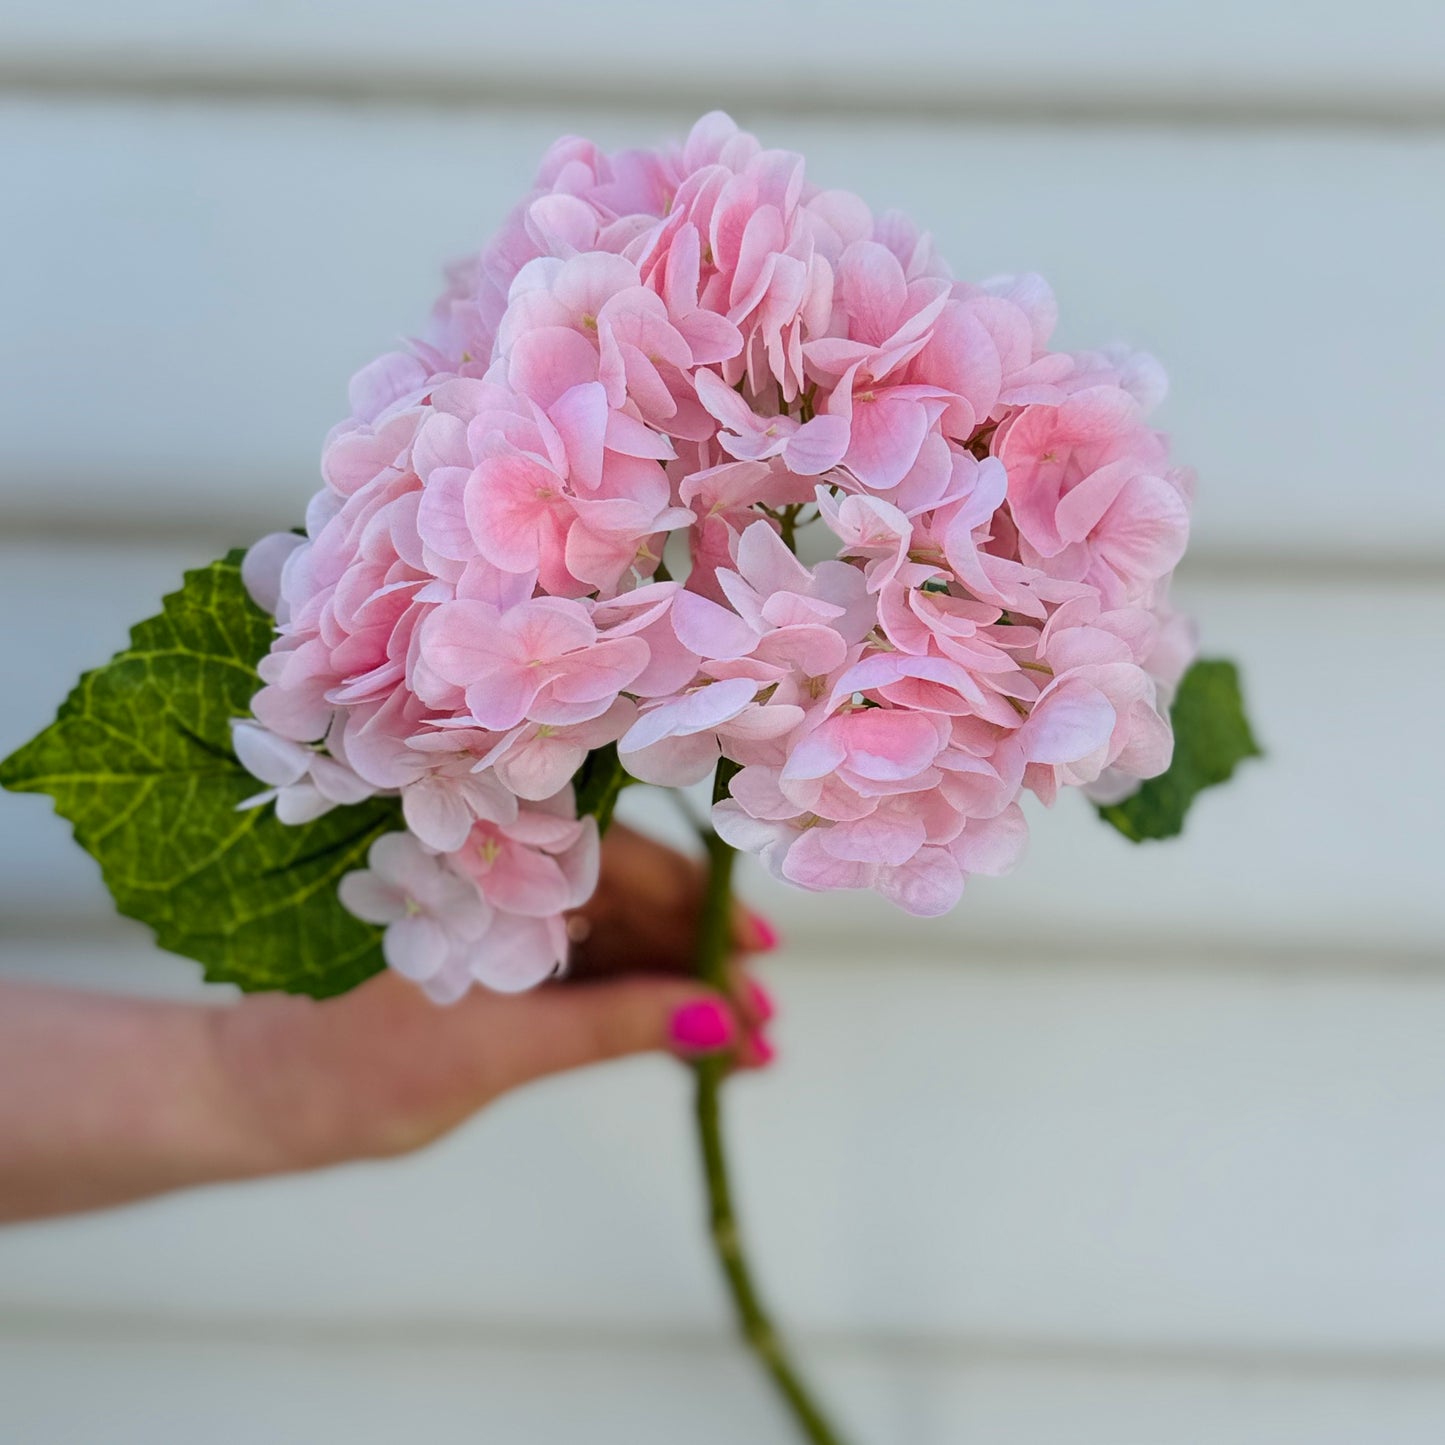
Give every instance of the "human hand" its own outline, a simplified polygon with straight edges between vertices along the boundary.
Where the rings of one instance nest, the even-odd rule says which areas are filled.
[[[321,1002],[277,995],[253,996],[214,1014],[216,1051],[244,1126],[273,1157],[273,1169],[289,1169],[407,1152],[444,1134],[509,1089],[546,1075],[641,1051],[668,1050],[685,1057],[729,1049],[742,1069],[766,1065],[773,1053],[762,1031],[773,1009],[765,990],[734,964],[735,985],[726,1001],[686,976],[693,962],[704,884],[703,865],[619,824],[606,834],[597,893],[572,919],[573,957],[567,978],[522,995],[504,996],[475,990],[450,1007],[437,1007],[399,976],[387,972],[345,995]],[[736,956],[775,948],[777,938],[769,924],[738,906],[732,923]]]

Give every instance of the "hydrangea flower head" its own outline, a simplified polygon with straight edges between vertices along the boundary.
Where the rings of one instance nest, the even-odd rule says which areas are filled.
[[[670,787],[698,781],[727,759],[732,779],[712,818],[720,836],[802,889],[870,888],[918,915],[952,908],[970,875],[1003,873],[1023,852],[1022,792],[1051,803],[1063,785],[1113,800],[1170,763],[1167,703],[1193,647],[1166,594],[1187,537],[1192,485],[1146,417],[1165,389],[1158,364],[1139,354],[1051,350],[1055,301],[1037,276],[957,281],[909,221],[807,180],[801,156],[770,149],[714,113],[679,146],[606,155],[582,140],[560,140],[491,246],[455,270],[423,336],[353,378],[350,415],[328,438],[304,537],[270,536],[249,554],[246,581],[279,629],[237,751],[291,822],[376,793],[399,793],[408,832],[382,838],[340,891],[347,908],[386,927],[387,961],[445,999],[478,982],[508,990],[533,985],[565,962],[565,916],[596,884],[597,825],[577,815],[572,779],[590,751],[612,743],[635,778]]]

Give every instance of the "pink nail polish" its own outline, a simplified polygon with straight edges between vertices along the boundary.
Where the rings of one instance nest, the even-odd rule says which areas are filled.
[[[733,1042],[736,1030],[732,1015],[720,1001],[703,999],[682,1006],[673,1013],[670,1023],[670,1035],[675,1045],[684,1053],[697,1054],[716,1052]]]
[[[756,952],[769,952],[777,949],[781,940],[776,928],[765,918],[756,912],[749,911],[750,930]]]
[[[753,1009],[761,1023],[766,1023],[776,1016],[777,1009],[772,995],[762,983],[749,975],[746,980],[746,986]]]

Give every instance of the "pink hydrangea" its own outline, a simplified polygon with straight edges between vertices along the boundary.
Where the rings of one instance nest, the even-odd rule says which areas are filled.
[[[1165,388],[1153,358],[1120,350],[1074,353],[1049,348],[1057,307],[1038,276],[957,282],[909,221],[808,181],[801,156],[771,150],[714,113],[679,146],[606,155],[584,140],[563,139],[544,158],[536,186],[481,255],[455,268],[426,334],[353,378],[349,416],[328,438],[304,536],[269,536],[248,554],[245,581],[278,623],[250,720],[236,724],[236,751],[288,823],[379,793],[399,795],[406,829],[375,844],[368,869],[343,881],[342,903],[384,927],[387,961],[444,999],[472,984],[526,988],[565,964],[565,913],[585,901],[597,879],[597,826],[576,816],[573,779],[591,751],[613,744],[634,777],[667,787],[695,783],[726,759],[733,776],[712,817],[721,836],[803,889],[869,888],[920,915],[953,907],[970,875],[1005,872],[1025,846],[1024,791],[1050,803],[1065,784],[1114,800],[1169,765],[1172,740],[1164,706],[1192,651],[1192,633],[1167,605],[1168,579],[1186,544],[1192,485],[1145,417]]]

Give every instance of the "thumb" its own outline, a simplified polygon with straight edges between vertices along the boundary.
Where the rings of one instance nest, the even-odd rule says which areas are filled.
[[[549,987],[507,999],[504,1004],[507,1059],[499,1070],[501,1087],[510,1088],[549,1074],[638,1053],[664,1049],[686,1059],[744,1045],[744,1032],[737,1013],[726,998],[694,982],[641,975],[614,981]]]

